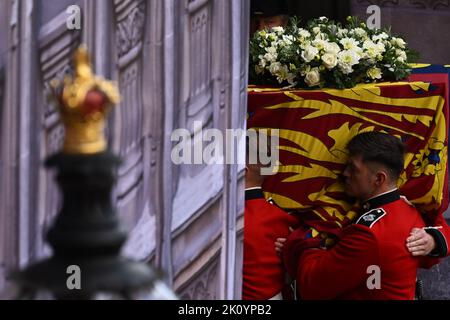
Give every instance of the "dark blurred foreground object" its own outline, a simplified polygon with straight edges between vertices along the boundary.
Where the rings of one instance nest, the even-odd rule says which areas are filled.
[[[107,151],[107,143],[104,135],[105,119],[112,106],[120,101],[116,85],[92,74],[87,50],[82,46],[75,54],[75,79],[66,78],[62,86],[55,85],[55,94],[57,98],[66,132],[63,151],[49,158],[46,162],[46,167],[57,170],[57,182],[63,198],[62,208],[47,236],[48,241],[53,250],[53,256],[14,274],[12,278],[18,286],[16,299],[83,299],[176,299],[175,295],[160,279],[160,275],[147,264],[129,260],[120,256],[121,248],[127,237],[119,222],[111,201],[111,192],[116,179],[115,174],[120,163],[120,159]]]

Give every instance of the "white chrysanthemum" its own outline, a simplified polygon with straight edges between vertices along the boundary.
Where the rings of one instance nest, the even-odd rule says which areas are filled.
[[[341,51],[338,55],[339,64],[345,64],[351,66],[355,65],[359,63],[361,57],[360,56],[356,51],[352,50],[344,50],[346,51]]]
[[[301,55],[304,61],[308,63],[315,59],[316,56],[318,55],[319,51],[316,47],[310,45],[305,48],[305,49],[302,53],[302,55]]]
[[[354,71],[352,67],[357,64],[358,64],[360,59],[360,55],[355,52],[357,51],[351,50],[347,50],[340,52],[338,55],[338,65],[340,70],[345,74],[349,74],[353,72]]]
[[[365,49],[365,57],[371,59],[376,59],[378,58],[385,52],[385,48],[383,43],[374,43],[374,42],[370,40],[366,40],[363,44],[363,48]]]
[[[382,73],[381,69],[380,69],[376,67],[372,67],[374,68],[370,68],[367,72],[367,76],[371,79],[373,80],[377,79],[381,79],[382,77]]]
[[[366,37],[367,37],[367,33],[364,29],[360,28],[355,28],[353,31],[353,33],[359,37],[363,38]]]
[[[343,46],[345,50],[355,50],[358,46],[360,42],[352,38],[343,38],[340,42]]]
[[[321,39],[317,39],[313,41],[312,44],[315,47],[320,51],[325,49],[328,43],[329,42]]]

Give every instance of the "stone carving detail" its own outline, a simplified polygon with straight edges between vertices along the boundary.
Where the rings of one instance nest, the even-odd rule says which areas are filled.
[[[359,4],[374,4],[383,7],[401,6],[402,7],[412,7],[420,9],[438,10],[443,9],[450,9],[450,0],[401,0],[403,1],[397,0],[357,0],[356,2]]]
[[[119,76],[118,81],[122,100],[119,108],[120,116],[116,123],[120,129],[116,135],[120,139],[119,152],[123,159],[123,164],[119,170],[119,179],[117,187],[118,205],[120,211],[124,213],[125,223],[130,227],[134,227],[141,215],[144,205],[141,196],[143,184],[143,173],[144,169],[143,160],[143,124],[142,65],[142,55],[144,28],[146,21],[146,1],[139,0],[125,1],[115,0],[116,32],[116,44]]]
[[[381,7],[386,6],[392,6],[399,5],[399,0],[357,0],[357,1],[359,4],[366,3],[374,5],[377,5]]]
[[[211,14],[212,6],[211,1],[199,0],[190,0],[188,4],[189,37],[185,40],[188,44],[186,51],[190,52],[189,60],[184,62],[189,65],[188,71],[189,73],[189,94],[187,106],[187,115],[186,128],[192,129],[192,121],[201,121],[205,124],[211,120],[212,110],[211,104],[212,98],[212,79],[211,66],[212,62],[211,58],[212,54],[211,27],[212,29]]]
[[[218,3],[211,0],[192,0],[180,2],[180,10],[185,13],[184,24],[179,25],[178,33],[184,37],[181,42],[183,45],[177,58],[182,62],[181,69],[183,74],[179,81],[182,108],[177,119],[177,128],[185,128],[190,131],[192,142],[201,143],[202,139],[202,130],[212,128],[219,119],[214,117],[214,109],[213,100],[225,107],[226,100],[225,93],[221,96],[220,92],[214,92],[213,81],[214,77],[212,67],[214,58],[212,52],[212,19],[213,7]],[[175,230],[193,216],[219,193],[223,184],[223,168],[219,167],[208,166],[202,165],[183,165],[178,167],[176,171],[176,186],[177,192],[174,198],[172,228]],[[190,200],[187,204],[185,199],[195,199],[195,201]]]
[[[3,110],[3,97],[4,75],[4,71],[2,67],[0,67],[0,110]]]
[[[422,9],[428,9],[437,10],[445,8],[448,9],[450,8],[450,0],[410,0],[410,3]]]
[[[142,42],[142,39],[145,22],[145,3],[138,1],[140,2],[133,1],[129,7],[125,7],[117,0],[115,1],[118,18],[123,19],[118,21],[117,28],[117,49],[119,58],[121,58]]]
[[[205,268],[201,275],[194,279],[190,285],[179,294],[179,297],[183,300],[216,300],[220,297],[217,296],[218,292],[218,281],[219,261],[216,257],[210,265]]]

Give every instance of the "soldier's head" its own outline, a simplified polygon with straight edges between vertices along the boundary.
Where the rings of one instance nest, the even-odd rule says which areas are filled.
[[[287,15],[289,14],[288,5],[286,0],[251,0],[251,30],[252,34],[259,30],[268,29],[279,26],[285,27],[287,24],[289,16]]]
[[[365,201],[378,195],[396,188],[398,179],[404,167],[404,145],[399,139],[387,134],[378,132],[366,132],[358,135],[351,140],[348,145],[349,157],[348,163],[343,174],[345,182],[345,190],[347,194],[360,200]]]
[[[247,188],[252,187],[258,187],[262,185],[267,176],[275,174],[277,171],[276,166],[279,154],[278,149],[279,142],[278,135],[271,135],[268,130],[258,130],[251,129],[247,130],[246,149],[246,182]]]

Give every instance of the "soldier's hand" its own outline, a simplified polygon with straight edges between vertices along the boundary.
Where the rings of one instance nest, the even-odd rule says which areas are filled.
[[[286,238],[278,238],[275,243],[275,249],[277,253],[277,255],[281,256],[282,252],[282,250],[287,240]]]
[[[424,229],[415,228],[412,229],[410,237],[407,240],[407,247],[410,253],[414,256],[426,256],[430,254],[435,248],[435,242],[433,237],[427,233]]]

